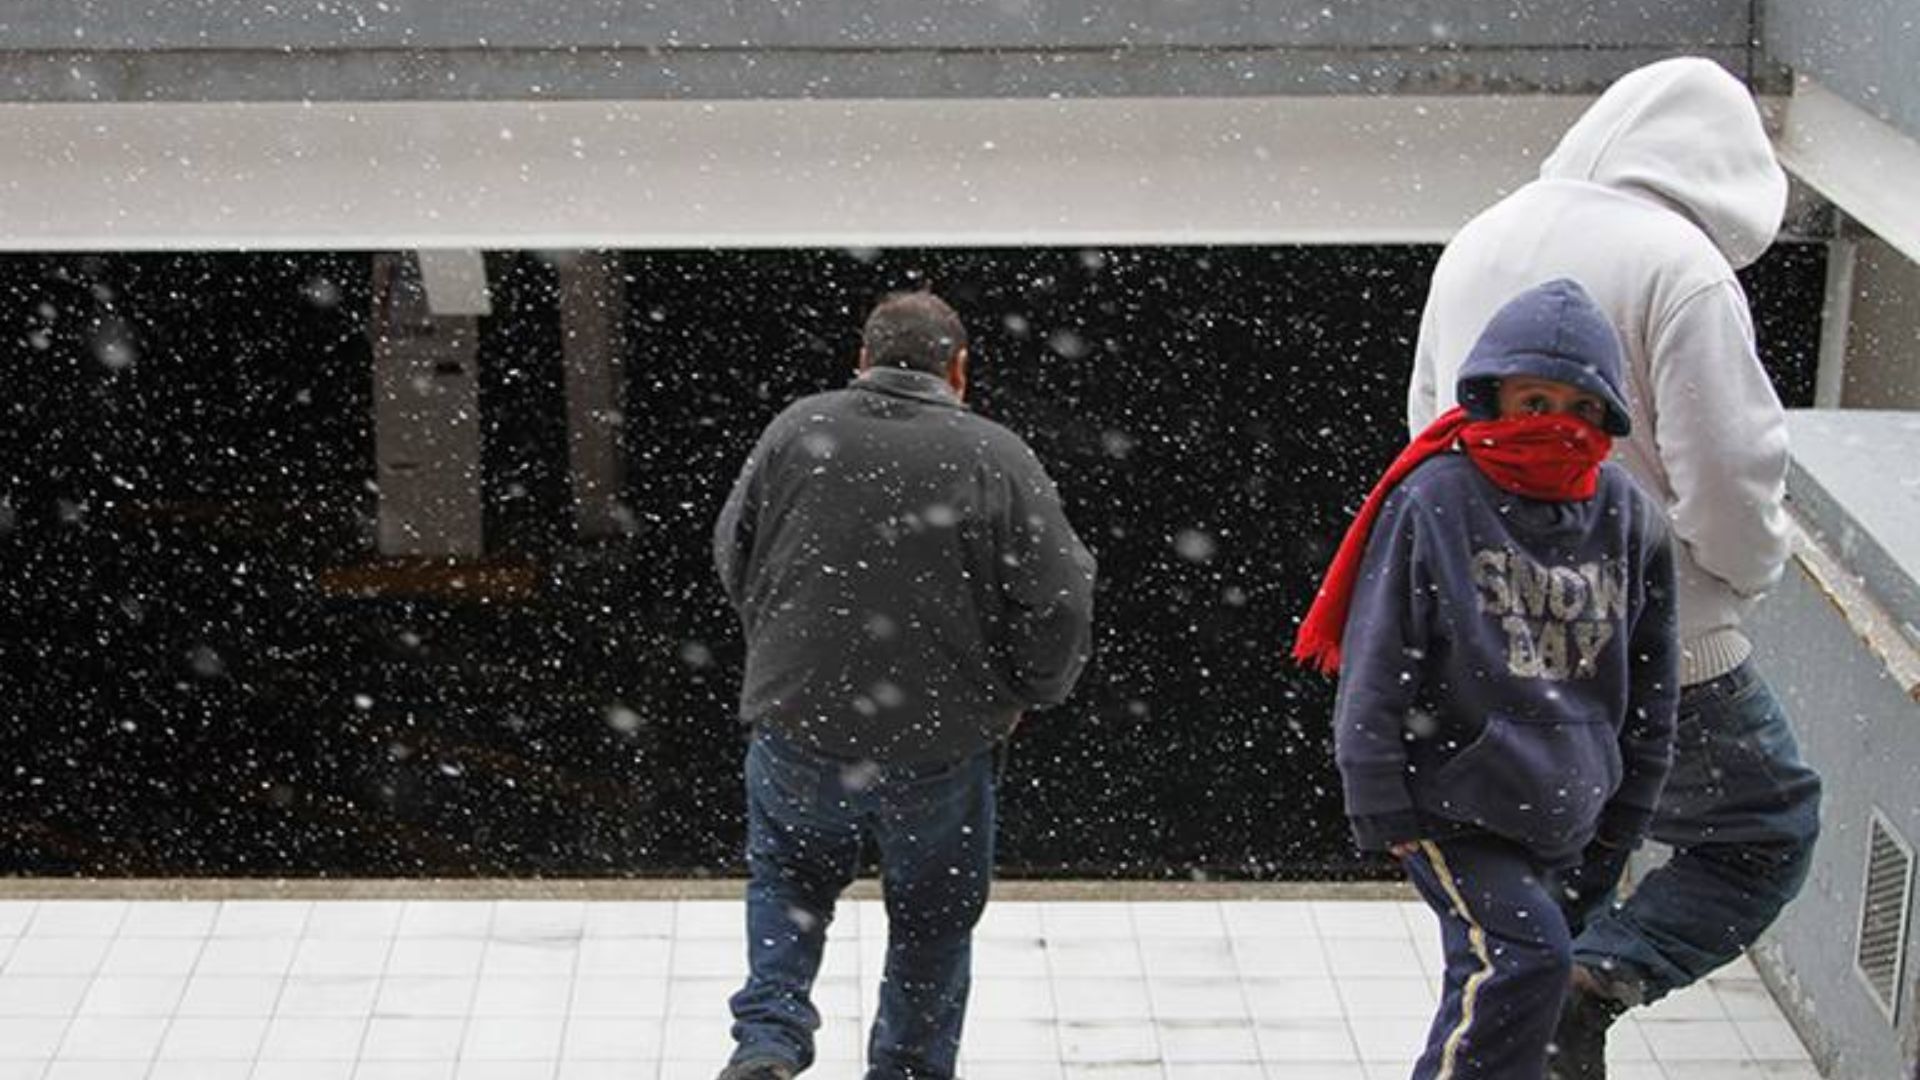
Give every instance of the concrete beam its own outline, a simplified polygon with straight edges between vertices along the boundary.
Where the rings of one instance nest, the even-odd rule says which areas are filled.
[[[1920,261],[1920,200],[1914,199],[1914,178],[1920,175],[1920,142],[1808,77],[1800,77],[1788,102],[1775,141],[1782,164],[1803,182],[1911,260]]]
[[[1122,48],[1155,46],[1462,47],[1666,45],[1746,45],[1753,31],[1749,0],[1700,0],[1678,5],[1645,4],[1642,0],[1588,0],[1580,5],[1514,4],[1507,0],[1444,0],[1418,4],[1370,0],[1000,0],[990,3],[943,0],[808,0],[804,3],[644,4],[610,0],[470,0],[453,6],[438,0],[398,0],[270,5],[251,0],[198,0],[163,4],[13,4],[0,15],[0,37],[10,49],[70,51],[256,49],[293,50],[571,49],[608,47],[1021,49]]]
[[[1468,217],[1527,179],[1588,98],[1527,96],[1167,99],[293,104],[0,105],[0,250],[424,249],[1375,243],[1442,242]]]
[[[1762,0],[1759,23],[1764,51],[1775,60],[1812,79],[1870,115],[1915,138],[1920,138],[1920,55],[1920,12],[1910,0]]]
[[[0,52],[0,101],[50,102],[734,100],[759,99],[1154,97],[1392,94],[1595,94],[1623,73],[1655,60],[1684,53],[1709,58],[1740,74],[1753,67],[1745,44],[1618,44],[1604,48],[1534,44],[1481,48],[1447,46],[1115,45],[1076,48],[1053,46],[1020,49],[648,47],[307,51],[245,49]],[[1766,67],[1754,81],[1766,92],[1785,92],[1785,70]]]
[[[1516,5],[1504,0],[1071,0],[808,0],[804,3],[642,4],[603,0],[462,0],[395,0],[267,5],[248,0],[199,0],[189,3],[22,5],[0,15],[0,101],[621,100],[660,98],[1183,96],[1390,93],[1595,93],[1619,74],[1655,58],[1685,53],[1710,57],[1745,75],[1755,73],[1751,0],[1706,0],[1664,5],[1631,0]]]

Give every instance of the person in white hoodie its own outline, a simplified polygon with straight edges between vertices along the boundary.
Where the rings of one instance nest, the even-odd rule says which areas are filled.
[[[1416,434],[1453,403],[1457,371],[1494,312],[1511,297],[1546,280],[1571,277],[1585,288],[1613,321],[1625,345],[1624,392],[1632,419],[1632,435],[1616,441],[1615,457],[1667,508],[1675,540],[1682,688],[1674,762],[1650,834],[1675,849],[1671,860],[1642,879],[1623,904],[1610,902],[1629,852],[1597,843],[1561,884],[1576,934],[1574,974],[1548,1075],[1556,1080],[1603,1078],[1605,1028],[1627,1008],[1655,1000],[1737,957],[1803,885],[1818,830],[1819,777],[1801,760],[1787,717],[1752,662],[1742,614],[1781,574],[1788,551],[1783,495],[1788,447],[1782,407],[1757,357],[1750,311],[1734,270],[1758,259],[1779,231],[1787,187],[1751,96],[1734,76],[1708,60],[1677,57],[1621,76],[1570,128],[1534,180],[1470,220],[1450,242],[1436,265],[1421,324],[1408,400],[1408,426]]]

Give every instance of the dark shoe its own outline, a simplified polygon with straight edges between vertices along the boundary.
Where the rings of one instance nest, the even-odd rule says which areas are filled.
[[[776,1058],[756,1058],[730,1064],[718,1074],[717,1080],[792,1080],[797,1074],[797,1068],[791,1063]]]
[[[1594,992],[1596,982],[1582,969],[1577,969],[1574,983],[1568,992],[1549,1052],[1546,1080],[1606,1080],[1605,1049],[1607,1029],[1627,1010],[1627,1004]]]

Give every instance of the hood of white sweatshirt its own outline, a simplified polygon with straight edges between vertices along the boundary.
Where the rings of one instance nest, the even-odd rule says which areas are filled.
[[[1776,238],[1784,210],[1788,187],[1749,91],[1720,65],[1701,58],[1683,57],[1647,65],[1615,81],[1567,132],[1540,169],[1542,179],[1578,180],[1651,194],[1686,216],[1704,231],[1734,267],[1744,267],[1757,259]]]

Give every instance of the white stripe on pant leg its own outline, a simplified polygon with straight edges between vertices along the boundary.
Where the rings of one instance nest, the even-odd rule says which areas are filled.
[[[1422,840],[1419,844],[1430,862],[1441,885],[1460,918],[1467,924],[1470,947],[1482,967],[1469,976],[1462,991],[1460,1020],[1445,1041],[1441,1064],[1434,1080],[1451,1080],[1454,1074],[1458,1049],[1473,1021],[1477,994],[1481,986],[1493,973],[1493,963],[1487,948],[1485,932],[1474,917],[1456,884],[1442,852],[1431,840]]]

